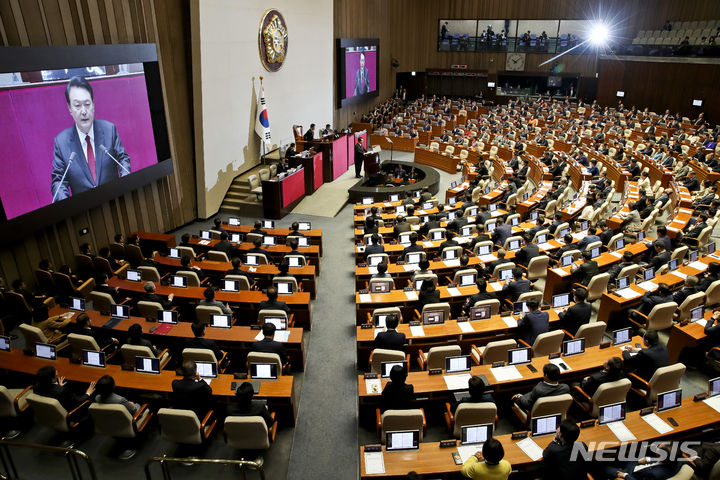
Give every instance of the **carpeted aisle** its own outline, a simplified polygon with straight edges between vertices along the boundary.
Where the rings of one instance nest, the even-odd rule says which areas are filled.
[[[306,197],[293,209],[292,213],[302,215],[312,215],[328,217],[335,217],[345,205],[348,199],[348,190],[360,180],[355,178],[354,166],[332,182],[323,184],[310,196]]]

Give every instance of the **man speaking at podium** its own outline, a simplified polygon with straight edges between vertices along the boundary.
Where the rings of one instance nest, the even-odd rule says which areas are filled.
[[[94,119],[94,100],[92,87],[86,79],[76,75],[70,79],[64,91],[69,111],[74,120],[75,124],[59,133],[54,140],[54,150],[53,167],[51,175],[51,192],[53,196],[53,203],[67,198],[123,176],[127,175],[131,172],[130,157],[125,151],[114,124],[107,121]]]

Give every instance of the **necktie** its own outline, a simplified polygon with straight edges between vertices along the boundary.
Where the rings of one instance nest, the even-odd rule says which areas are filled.
[[[90,137],[89,135],[86,135],[87,155],[87,160],[93,180],[97,184],[96,170],[95,157]]]

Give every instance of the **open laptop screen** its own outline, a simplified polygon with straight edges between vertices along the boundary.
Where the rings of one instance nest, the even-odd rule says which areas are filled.
[[[70,308],[73,310],[84,312],[85,310],[85,300],[82,298],[75,297],[71,297],[70,300]]]
[[[408,370],[408,365],[406,361],[388,361],[386,362],[381,362],[381,374],[382,378],[389,378],[390,372],[395,365],[399,366],[403,368],[406,373]]]
[[[136,371],[142,373],[147,373],[160,374],[160,364],[159,359],[149,357],[137,356],[135,359]]]
[[[173,310],[163,310],[159,312],[158,319],[159,323],[177,324],[178,320],[178,312]]]
[[[311,230],[311,222],[298,222],[298,230],[301,231],[307,231]]]
[[[532,420],[532,431],[531,436],[537,436],[554,434],[561,421],[561,414],[551,415],[547,416],[535,417]]]
[[[720,394],[720,377],[715,377],[717,378],[711,379],[708,382],[708,393],[710,397],[715,396]]]
[[[389,279],[388,281],[376,281],[371,284],[371,289],[372,293],[388,293],[391,289],[392,283]]]
[[[139,282],[142,280],[141,273],[140,271],[136,270],[127,270],[126,273],[126,279],[129,281]]]
[[[531,362],[531,347],[523,347],[525,348],[510,349],[508,352],[508,365],[515,365],[529,363]]]
[[[228,220],[228,224],[231,226],[238,226],[242,223],[240,223],[240,219],[235,217],[229,217]]]
[[[427,311],[423,312],[422,319],[424,325],[428,325],[441,324],[445,321],[444,315],[444,311]]]
[[[600,251],[600,247],[596,247],[591,249],[591,258],[593,259],[599,257],[601,253]]]
[[[446,357],[445,362],[445,368],[447,373],[467,372],[471,370],[471,364],[469,355],[462,356]]]
[[[682,400],[682,389],[677,389],[667,392],[659,393],[657,397],[657,411],[660,412],[680,407]]]
[[[584,353],[585,349],[585,338],[579,338],[577,339],[569,340],[563,342],[563,352],[564,356],[567,356]]]
[[[82,353],[82,364],[85,366],[90,366],[102,368],[105,368],[105,353],[101,351],[83,350]]]
[[[183,276],[177,275],[172,275],[170,283],[172,287],[185,288],[187,287],[187,278]]]
[[[231,328],[232,324],[231,315],[219,314],[211,314],[211,322],[210,326],[217,328]]]
[[[470,274],[464,274],[460,275],[460,283],[459,281],[460,286],[470,286],[475,284],[476,282],[476,274],[468,273]]]
[[[492,424],[482,424],[480,425],[472,425],[462,426],[461,443],[463,445],[482,444],[492,437],[493,428]]]
[[[268,235],[264,235],[263,238],[262,244],[266,246],[275,246],[276,244],[276,237]]]
[[[602,425],[608,423],[625,420],[626,416],[626,402],[621,402],[619,403],[613,404],[599,407],[599,424]]]
[[[178,259],[180,258],[180,254],[179,249],[175,248],[170,248],[169,250],[168,257],[171,258]]]
[[[571,255],[566,255],[561,258],[561,266],[564,267],[571,265],[573,261],[573,256]]]
[[[613,345],[618,345],[630,342],[631,340],[631,327],[620,329],[613,331]]]
[[[411,450],[419,449],[419,430],[412,430],[410,431],[402,431],[386,432],[386,451]]]
[[[214,362],[210,362],[196,361],[196,364],[198,375],[203,378],[217,378],[217,364]]]
[[[292,294],[293,292],[292,286],[291,282],[279,281],[275,282],[274,281],[278,294]]]
[[[230,279],[232,280],[223,279],[221,282],[221,290],[225,292],[238,292],[239,290],[239,281]]]
[[[250,379],[277,379],[278,374],[277,369],[277,365],[273,363],[250,363]]]
[[[36,357],[46,359],[52,360],[56,360],[56,346],[51,344],[35,343],[35,351]]]
[[[690,320],[694,322],[702,319],[703,317],[704,305],[701,305],[697,307],[690,310]]]
[[[271,229],[275,228],[275,222],[272,220],[263,220],[262,223],[262,228],[267,229]]]
[[[112,305],[111,307],[112,317],[125,319],[129,318],[129,307],[126,305]]]
[[[504,269],[499,271],[499,280],[503,281],[512,280],[513,276],[513,270],[509,268],[510,269]]]
[[[565,293],[563,294],[553,295],[552,304],[553,308],[562,308],[570,304],[570,293]]]
[[[654,269],[655,268],[651,267],[643,270],[643,280],[645,281],[649,281],[654,279]]]
[[[7,352],[11,351],[10,342],[10,337],[6,336],[0,336],[0,351],[4,351]]]
[[[211,240],[212,236],[211,232],[206,230],[202,230],[200,233],[200,238],[204,240]]]
[[[488,304],[474,307],[470,311],[470,320],[478,320],[489,319],[491,315],[491,308]]]
[[[271,323],[276,326],[276,330],[287,330],[287,319],[284,317],[264,317],[264,323]]]
[[[630,278],[626,276],[624,277],[618,278],[616,282],[617,288],[619,291],[628,287],[630,283]]]

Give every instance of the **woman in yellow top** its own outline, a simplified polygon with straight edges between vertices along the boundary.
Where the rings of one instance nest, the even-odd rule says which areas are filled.
[[[475,480],[507,480],[511,472],[512,466],[508,461],[503,460],[504,454],[504,450],[502,444],[493,437],[483,444],[482,452],[478,451],[464,463],[461,470],[461,474],[466,477]]]

